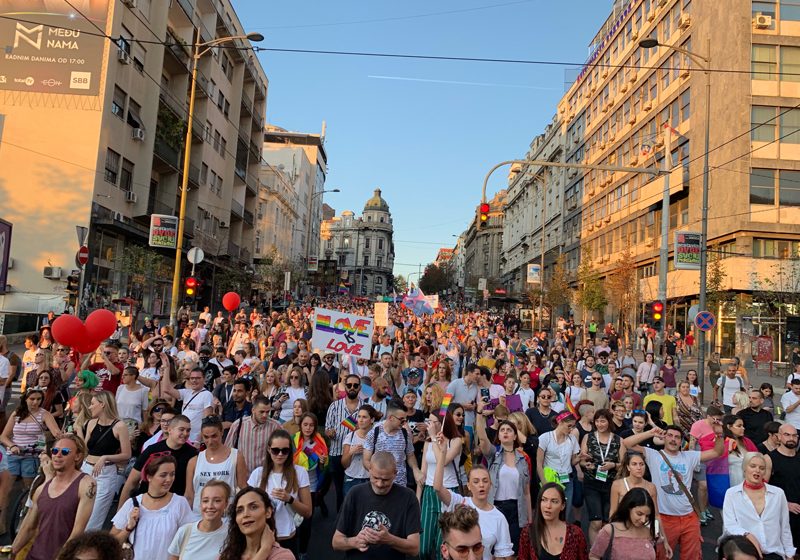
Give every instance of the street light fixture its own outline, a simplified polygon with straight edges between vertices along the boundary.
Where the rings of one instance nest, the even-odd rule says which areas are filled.
[[[207,42],[194,44],[192,59],[191,88],[183,164],[178,228],[176,244],[176,252],[172,288],[172,294],[170,306],[170,325],[176,325],[177,307],[180,289],[181,265],[186,208],[192,141],[192,129],[195,105],[198,63],[200,58],[209,52],[215,47],[238,40],[248,40],[252,42],[260,42],[265,39],[262,34],[254,32],[244,35],[217,38]]]
[[[703,170],[701,218],[700,261],[699,294],[699,311],[706,311],[707,295],[707,272],[708,212],[709,166],[710,122],[711,78],[711,49],[710,38],[707,42],[707,56],[703,56],[678,46],[661,44],[656,38],[644,38],[638,42],[640,47],[649,49],[661,46],[685,55],[698,65],[705,75],[705,89],[706,93]],[[701,391],[704,390],[705,348],[705,332],[701,330],[698,334],[698,378],[700,382]]]

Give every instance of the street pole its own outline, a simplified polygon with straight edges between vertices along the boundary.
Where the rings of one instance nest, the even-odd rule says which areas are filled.
[[[542,190],[542,205],[541,220],[542,218],[540,241],[540,273],[539,277],[540,283],[540,289],[539,308],[538,313],[539,317],[539,332],[543,331],[543,316],[544,276],[545,241],[546,207],[546,199],[547,195],[546,186],[546,178],[547,170],[544,170],[542,174],[541,184]]]
[[[669,125],[665,123],[664,128],[664,141],[663,180],[661,234],[661,241],[659,265],[659,272],[658,295],[659,300],[664,306],[661,319],[661,334],[662,344],[666,337],[667,313],[667,283],[669,240],[669,213],[670,189],[671,151],[671,139],[672,131]]]
[[[705,128],[703,174],[701,218],[700,261],[699,296],[699,311],[706,311],[707,297],[708,233],[708,205],[709,183],[710,112],[711,92],[711,76],[708,66],[705,70],[706,105],[705,110]],[[705,395],[705,354],[706,332],[698,329],[698,380],[700,384],[701,395]],[[710,38],[707,42],[708,63],[710,64],[711,49]]]

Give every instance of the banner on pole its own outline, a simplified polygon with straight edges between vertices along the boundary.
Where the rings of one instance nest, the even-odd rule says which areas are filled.
[[[539,264],[527,264],[527,284],[541,284],[541,268]]]
[[[388,326],[388,303],[384,302],[379,302],[374,304],[374,315],[375,325],[378,326],[384,327]]]
[[[700,270],[701,235],[700,232],[680,231],[674,232],[674,241],[675,269],[682,270]]]
[[[180,218],[170,215],[152,214],[151,217],[149,237],[149,245],[152,247],[172,249],[176,248],[177,244],[178,224]]]
[[[355,357],[369,359],[371,351],[371,342],[375,324],[374,319],[357,315],[349,314],[322,308],[315,308],[312,341],[312,346],[316,351],[325,352],[345,353]]]

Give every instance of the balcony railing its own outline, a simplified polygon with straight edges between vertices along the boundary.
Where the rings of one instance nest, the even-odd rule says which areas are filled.
[[[179,169],[179,154],[177,150],[158,137],[156,137],[154,144],[154,151],[155,155],[175,169]]]
[[[252,116],[253,113],[253,103],[251,99],[243,92],[242,95],[242,104],[248,111]]]
[[[228,244],[228,255],[232,258],[239,259],[241,250],[239,246],[231,241],[229,241]]]
[[[231,210],[232,214],[240,218],[244,218],[244,209],[242,204],[235,200],[231,200]]]
[[[254,217],[253,213],[247,210],[244,210],[244,222],[247,224],[252,226],[254,223]]]

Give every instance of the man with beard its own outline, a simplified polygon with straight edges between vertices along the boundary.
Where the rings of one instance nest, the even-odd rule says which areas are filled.
[[[348,494],[340,511],[332,544],[334,550],[345,552],[345,559],[368,559],[397,560],[417,556],[419,552],[421,524],[421,514],[418,500],[411,490],[395,483],[397,468],[396,461],[390,453],[378,451],[372,458],[369,468],[370,483],[355,486]]]
[[[359,397],[361,386],[361,378],[352,374],[345,379],[345,396],[331,404],[326,415],[325,428],[325,434],[330,440],[329,447],[329,456],[330,474],[335,486],[337,505],[337,509],[341,508],[343,500],[344,470],[341,463],[343,451],[343,442],[345,438],[351,431],[347,426],[341,423],[348,418],[354,419],[360,405]]]
[[[789,423],[785,423],[779,428],[778,435],[780,444],[778,448],[770,452],[767,456],[767,473],[771,473],[769,484],[779,487],[784,491],[788,502],[790,526],[794,543],[800,542],[800,478],[797,474],[800,470],[800,458],[797,454],[798,438],[798,430]]]
[[[765,425],[773,420],[773,416],[771,412],[762,408],[764,397],[763,393],[758,389],[755,388],[750,390],[749,401],[750,407],[740,410],[736,415],[743,420],[745,429],[745,436],[751,440],[757,445],[767,439],[767,434],[765,430]]]
[[[387,380],[381,377],[374,380],[372,386],[373,392],[372,396],[364,400],[363,404],[367,404],[373,407],[380,414],[382,419],[385,415],[389,401],[388,395],[389,391],[389,385]]]
[[[65,434],[56,441],[52,449],[51,463],[56,476],[33,492],[32,504],[13,543],[11,557],[15,557],[36,536],[33,546],[26,557],[31,560],[50,560],[56,556],[60,548],[71,538],[82,534],[85,530],[94,506],[96,491],[96,481],[91,477],[81,472],[80,467],[87,453],[84,441],[72,434]]]
[[[247,395],[250,389],[250,383],[245,379],[241,378],[233,381],[233,385],[231,393],[231,397],[223,406],[222,419],[224,429],[227,431],[234,422],[250,415],[252,411],[252,405],[247,400]]]

